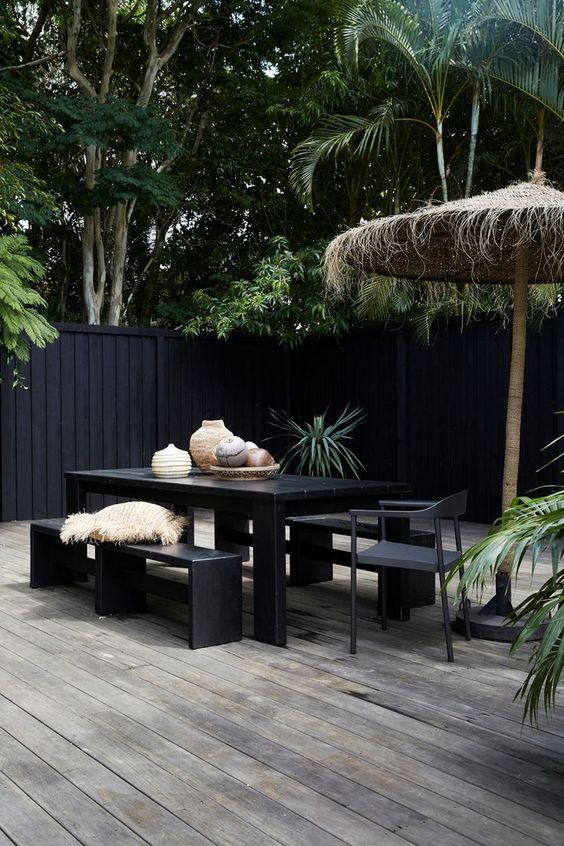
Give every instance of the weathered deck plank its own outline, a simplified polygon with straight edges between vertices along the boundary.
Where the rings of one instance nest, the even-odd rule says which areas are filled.
[[[153,612],[142,617],[97,618],[93,612],[91,585],[32,592],[28,588],[28,531],[24,523],[0,526],[0,798],[9,797],[10,816],[0,811],[0,843],[41,844],[31,834],[43,824],[45,843],[115,843],[320,846],[372,846],[504,844],[561,846],[564,821],[563,717],[559,712],[542,730],[520,725],[520,707],[511,699],[526,670],[526,655],[509,659],[507,646],[455,638],[455,665],[446,664],[438,607],[417,609],[409,623],[393,623],[382,633],[374,619],[375,579],[361,574],[359,655],[348,656],[348,572],[337,569],[334,583],[288,590],[290,636],[287,650],[250,640],[195,652],[187,649],[181,609],[156,601]],[[250,567],[245,568],[245,632],[251,632]],[[198,520],[199,542],[210,542],[210,523]],[[466,527],[465,537],[471,541],[482,528]],[[531,589],[523,578],[517,589]]]

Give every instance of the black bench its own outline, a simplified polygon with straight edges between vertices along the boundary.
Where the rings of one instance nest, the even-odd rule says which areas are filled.
[[[304,585],[331,580],[333,576],[333,564],[350,567],[350,551],[333,548],[332,535],[351,536],[351,521],[348,515],[327,514],[323,515],[290,518],[286,521],[290,528],[289,544],[290,562],[290,585]],[[409,619],[409,608],[434,604],[436,595],[434,574],[398,570],[392,576],[392,582],[388,586],[390,595],[391,615],[399,619]],[[378,522],[374,521],[357,521],[358,538],[379,541]],[[419,546],[434,547],[435,543],[434,532],[409,529],[409,542]]]
[[[78,578],[94,575],[95,585],[95,610],[98,615],[145,612],[147,593],[187,604],[190,608],[189,623],[189,646],[193,649],[235,641],[242,639],[242,563],[239,555],[182,543],[166,546],[159,544],[123,544],[97,543],[95,559],[87,557],[87,544],[66,545],[61,542],[59,534],[63,519],[32,522],[30,528],[31,538],[30,587],[36,588],[70,584]],[[146,565],[147,559],[172,567],[186,568],[189,576],[187,585],[147,572]]]

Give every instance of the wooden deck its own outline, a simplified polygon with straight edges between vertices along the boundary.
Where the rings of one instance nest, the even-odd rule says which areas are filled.
[[[0,845],[135,844],[246,846],[406,846],[487,846],[561,846],[564,842],[564,720],[561,710],[540,731],[520,724],[520,706],[511,699],[526,670],[526,656],[509,659],[507,646],[455,637],[455,665],[446,664],[438,606],[416,610],[410,623],[393,623],[384,634],[373,619],[375,585],[372,577],[361,574],[359,654],[352,658],[347,651],[347,571],[338,571],[333,583],[288,590],[290,637],[286,650],[245,639],[240,643],[197,651],[188,650],[179,610],[161,603],[147,616],[96,618],[90,586],[31,591],[28,586],[28,525],[12,523],[0,526]],[[245,630],[251,632],[249,568],[245,578]],[[199,521],[197,540],[209,539],[210,523]],[[481,527],[466,527],[467,542]]]

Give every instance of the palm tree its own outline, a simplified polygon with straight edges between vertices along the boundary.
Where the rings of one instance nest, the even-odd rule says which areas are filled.
[[[455,5],[443,0],[428,0],[414,5],[413,11],[396,0],[380,0],[376,3],[362,0],[347,9],[344,24],[337,35],[337,51],[343,66],[353,70],[358,68],[360,46],[375,45],[399,54],[408,71],[412,72],[421,86],[423,110],[418,109],[419,103],[397,97],[396,91],[382,92],[382,99],[366,116],[350,115],[335,115],[326,119],[319,129],[297,147],[293,159],[291,178],[294,187],[302,197],[311,194],[314,173],[320,162],[331,156],[337,156],[346,151],[360,158],[373,159],[375,154],[388,149],[398,123],[416,124],[431,132],[435,140],[437,164],[443,200],[449,199],[444,151],[444,123],[450,109],[467,84],[466,79],[456,81],[453,89],[450,83],[456,72],[454,63],[463,17]],[[376,61],[381,65],[387,56],[378,51]],[[424,112],[430,108],[431,120]]]
[[[511,53],[507,54],[502,47],[495,57],[488,71],[491,78],[521,93],[538,105],[537,137],[534,170],[542,171],[545,126],[547,114],[552,114],[561,122],[564,117],[564,4],[559,0],[494,0],[481,3],[482,27],[495,27],[505,36],[499,39],[500,45],[511,43]]]
[[[314,194],[316,173],[323,162],[330,159],[343,159],[345,182],[351,189],[359,185],[366,200],[365,187],[368,181],[385,186],[381,199],[385,212],[399,211],[403,194],[417,176],[419,156],[409,147],[406,125],[402,120],[408,110],[417,111],[417,104],[407,101],[402,80],[397,79],[393,73],[369,72],[365,74],[341,64],[338,68],[327,70],[305,94],[304,112],[321,120],[310,136],[296,147],[293,154],[289,181],[299,197],[310,204]],[[353,226],[359,223],[363,211],[361,203],[351,201],[347,224]],[[350,109],[350,114],[333,114],[334,109]]]
[[[426,0],[412,5],[412,10],[396,0],[362,0],[348,11],[341,33],[342,53],[346,61],[353,63],[357,61],[360,47],[366,43],[381,42],[396,51],[415,76],[420,86],[424,99],[430,109],[432,122],[408,116],[397,119],[417,122],[430,130],[435,136],[437,165],[441,186],[443,200],[448,201],[448,190],[444,151],[444,124],[450,110],[466,85],[466,81],[457,81],[453,87],[451,81],[455,71],[454,59],[458,51],[460,35],[464,19],[456,3],[445,0]]]
[[[483,0],[475,0],[464,12],[464,24],[461,30],[459,43],[455,63],[465,74],[471,90],[470,125],[468,157],[464,196],[469,197],[472,193],[475,162],[482,100],[485,93],[489,93],[491,86],[489,68],[497,49],[495,26],[480,26],[479,13],[484,5]],[[486,0],[490,5],[492,0]]]

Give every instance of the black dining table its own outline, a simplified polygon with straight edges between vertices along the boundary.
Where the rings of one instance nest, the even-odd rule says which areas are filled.
[[[399,496],[410,491],[409,485],[397,482],[306,477],[293,475],[279,475],[263,480],[227,480],[196,472],[179,479],[165,479],[154,476],[149,468],[78,470],[65,472],[66,502],[67,514],[86,510],[88,494],[99,494],[169,504],[181,508],[198,508],[214,510],[215,533],[214,544],[219,549],[238,550],[247,543],[253,545],[253,571],[254,635],[257,640],[279,646],[285,645],[287,641],[285,535],[285,520],[290,517],[347,511],[352,508],[374,508],[379,498],[390,495]],[[252,535],[247,529],[252,519]]]

